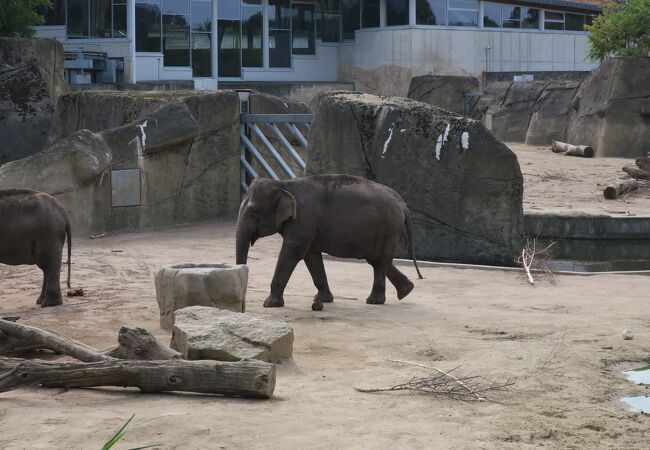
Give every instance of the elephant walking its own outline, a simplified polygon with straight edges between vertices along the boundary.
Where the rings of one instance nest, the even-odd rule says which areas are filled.
[[[291,180],[279,181],[259,178],[253,181],[240,207],[236,231],[236,264],[246,264],[249,248],[259,238],[278,233],[284,238],[271,285],[271,291],[264,303],[265,307],[284,306],[283,293],[293,271],[300,260],[304,260],[318,291],[314,298],[312,310],[322,310],[324,303],[333,301],[322,259],[322,252],[338,257],[364,259],[374,268],[374,280],[372,290],[366,302],[370,304],[385,304],[385,282],[386,276],[395,287],[400,300],[410,293],[415,285],[393,265],[394,254],[405,227],[408,241],[408,247],[419,277],[422,278],[417,264],[413,247],[411,218],[407,207],[400,195],[388,187],[363,178],[345,175],[318,175]]]
[[[70,287],[71,241],[71,232],[70,225],[66,212],[58,200],[45,193],[24,189],[8,189],[0,191],[0,263],[11,265],[36,265],[45,273],[41,293],[37,301],[42,307],[60,305],[62,301],[60,286],[60,277],[63,247],[67,236],[68,248],[68,267],[67,286]]]

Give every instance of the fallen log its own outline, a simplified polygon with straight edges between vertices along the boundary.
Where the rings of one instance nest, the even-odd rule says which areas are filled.
[[[646,180],[650,180],[650,171],[645,170],[632,166],[627,166],[622,168],[622,170],[630,176],[636,179]]]
[[[615,199],[620,196],[626,193],[637,189],[639,185],[637,181],[633,179],[618,179],[604,189],[603,194],[606,199]]]
[[[178,352],[162,344],[148,331],[142,328],[133,328],[123,327],[119,330],[118,337],[118,346],[103,353],[104,354],[118,359],[139,360],[162,360],[179,359],[183,356]]]
[[[43,330],[33,327],[16,323],[6,320],[0,320],[0,332],[7,336],[13,337],[11,345],[15,345],[29,346],[29,349],[48,349],[58,353],[68,355],[85,362],[91,362],[113,360],[112,357],[98,352],[90,347],[72,340],[56,332]],[[4,337],[0,335],[0,340]]]
[[[558,153],[562,153],[567,156],[590,157],[594,157],[594,152],[591,146],[578,145],[574,145],[557,141],[553,141],[551,148],[553,152]]]
[[[642,170],[649,171],[650,171],[650,156],[645,156],[643,157],[639,157],[635,159],[635,162],[638,168]]]
[[[93,387],[106,386],[135,387],[146,393],[175,391],[261,398],[271,398],[275,385],[275,368],[273,364],[255,360],[245,360],[234,362],[227,362],[207,360],[192,361],[182,360],[152,361],[124,360],[115,360],[86,363],[56,363],[0,357],[0,392],[6,392],[24,386],[39,386],[51,388]]]

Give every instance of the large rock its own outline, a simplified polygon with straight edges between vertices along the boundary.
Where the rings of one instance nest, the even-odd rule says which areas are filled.
[[[580,85],[580,81],[562,81],[551,83],[545,88],[533,108],[530,121],[527,129],[525,142],[529,145],[540,145],[549,146],[554,140],[566,142],[566,128],[571,108],[572,101],[576,92]]]
[[[477,92],[479,89],[479,81],[476,77],[462,76],[447,76],[425,75],[423,76],[412,77],[407,97],[411,99],[430,104],[459,115],[463,115],[465,110],[464,93]]]
[[[533,111],[541,95],[549,84],[549,82],[541,81],[535,81],[531,82],[512,82],[507,90],[501,103],[492,105],[489,112],[491,116],[491,130],[495,137],[503,141],[510,142],[525,142],[526,136]],[[499,99],[498,94],[494,99]],[[501,88],[501,84],[497,87]]]
[[[0,38],[0,165],[18,159],[34,154],[47,146],[48,133],[58,98],[68,90],[63,74],[64,49],[57,40],[47,39]]]
[[[87,130],[81,130],[60,141],[52,147],[31,156],[0,166],[0,188],[28,188],[49,193],[61,201],[68,213],[74,236],[84,236],[105,231],[111,212],[111,195],[110,168],[112,161],[112,153],[101,135]]]
[[[364,176],[391,187],[403,196],[413,215],[415,248],[417,256],[422,259],[494,264],[512,264],[520,249],[523,229],[522,216],[523,180],[516,156],[479,122],[455,116],[429,105],[407,99],[340,92],[322,96],[310,134],[310,155],[307,167],[308,174],[343,173]]]
[[[583,83],[574,100],[567,132],[567,142],[578,145],[588,145],[594,148],[598,156],[633,157],[647,154],[650,148],[650,58],[626,57],[605,60],[596,71],[593,76]]]
[[[163,329],[171,329],[174,322],[174,311],[190,306],[207,306],[241,313],[245,311],[245,300],[248,278],[248,268],[244,265],[230,266],[222,264],[204,264],[184,263],[164,267],[158,270],[155,275],[155,284],[157,300],[160,312],[160,324]]]
[[[193,306],[176,311],[170,347],[183,354],[186,359],[194,360],[211,359],[227,361],[237,361],[243,359],[258,359],[268,361],[276,361],[291,357],[294,337],[292,328],[286,323],[267,315],[247,313],[239,313],[207,307]]]

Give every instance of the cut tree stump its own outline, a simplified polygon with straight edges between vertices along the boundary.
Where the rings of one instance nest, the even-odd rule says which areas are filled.
[[[635,162],[638,168],[645,171],[649,171],[650,173],[650,156],[645,156],[643,157],[639,157],[635,159]]]
[[[627,166],[622,168],[622,170],[630,176],[636,179],[645,180],[650,180],[650,171],[645,170],[632,166]]]
[[[591,146],[578,145],[574,145],[557,141],[553,141],[551,148],[553,152],[558,153],[562,153],[567,156],[590,157],[594,157],[594,152]]]
[[[119,332],[118,337],[119,346],[111,350],[104,352],[104,354],[115,358],[133,360],[162,360],[179,359],[183,356],[178,352],[162,344],[148,331],[142,328],[134,328],[122,327]]]
[[[177,391],[261,398],[271,398],[275,385],[275,367],[269,363],[253,360],[226,362],[206,360],[196,361],[178,360],[156,361],[115,360],[87,363],[57,363],[0,357],[0,385],[0,392],[4,392],[24,386],[41,386],[51,388],[87,387],[110,386],[135,387],[146,393],[157,392]]]
[[[637,181],[633,179],[618,179],[604,189],[603,194],[606,199],[615,199],[620,196],[626,193],[637,189],[639,185]]]

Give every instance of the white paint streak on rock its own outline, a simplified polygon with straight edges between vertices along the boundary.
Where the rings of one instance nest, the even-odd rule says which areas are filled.
[[[144,130],[147,126],[148,120],[145,120],[143,124],[139,125],[135,125],[140,131],[142,135],[141,138],[141,143],[142,151],[144,152],[146,145],[146,134]]]
[[[436,159],[439,161],[441,157],[441,152],[444,145],[448,139],[448,135],[450,130],[450,125],[448,122],[447,125],[443,135],[439,135],[437,140],[435,152],[436,154]]]
[[[464,151],[467,151],[469,148],[469,133],[466,131],[464,131],[461,136],[461,145]]]
[[[408,130],[404,128],[400,130],[400,133],[403,133],[407,131]]]
[[[385,142],[383,146],[383,150],[381,156],[382,159],[385,158],[385,155],[388,149],[388,146],[392,138],[393,134],[393,127],[389,128],[389,135]]]

